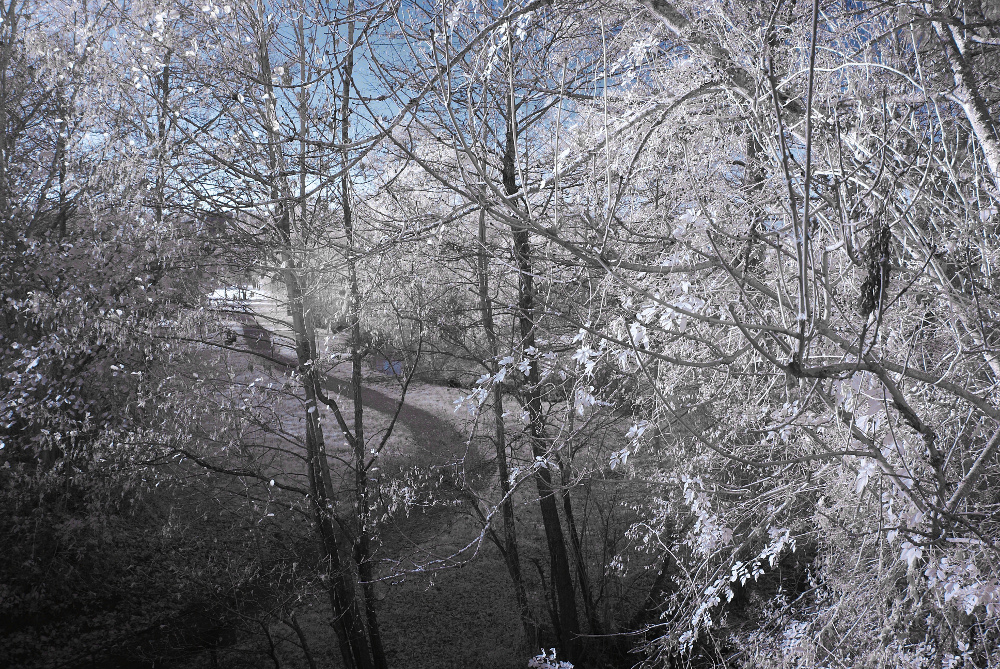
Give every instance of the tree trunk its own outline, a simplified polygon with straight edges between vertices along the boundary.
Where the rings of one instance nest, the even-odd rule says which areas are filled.
[[[8,109],[11,83],[8,79],[8,73],[18,35],[18,24],[20,17],[20,8],[17,2],[13,0],[0,6],[2,22],[0,26],[0,221],[8,222],[10,205],[7,181],[7,170],[10,153],[11,139],[8,135]]]
[[[537,460],[547,460],[547,450],[541,425],[542,413],[538,365],[530,351],[535,351],[535,328],[534,315],[535,289],[533,279],[530,233],[526,227],[515,225],[512,229],[514,253],[519,275],[517,315],[522,356],[529,364],[522,389],[524,405],[528,413],[528,428],[533,457],[536,459],[535,478],[546,540],[551,559],[553,588],[556,594],[559,624],[556,631],[563,651],[571,662],[575,659],[579,627],[574,588],[554,490],[548,465]],[[514,106],[512,97],[508,97],[506,108],[506,135],[503,159],[502,181],[507,196],[514,196],[519,192],[515,172],[515,157]]]
[[[66,178],[67,174],[66,157],[66,151],[69,133],[69,127],[68,120],[70,111],[64,97],[60,91],[56,93],[57,108],[60,115],[59,128],[59,133],[56,144],[56,154],[55,158],[58,165],[58,175],[59,203],[57,212],[56,227],[59,239],[63,239],[67,233],[67,224],[69,216],[69,204],[66,191]]]
[[[292,197],[281,173],[280,138],[277,133],[277,119],[266,31],[260,31],[258,47],[260,78],[265,87],[268,134],[268,159],[271,176],[271,199],[279,204],[275,222],[280,244],[278,252],[283,268],[282,274],[286,288],[295,340],[297,362],[302,375],[306,401],[306,434],[307,468],[313,510],[322,553],[329,566],[329,581],[327,588],[334,619],[333,624],[345,665],[349,669],[374,669],[367,638],[358,607],[351,578],[341,561],[338,537],[332,521],[334,495],[326,458],[324,437],[319,419],[315,369],[315,345],[305,319],[302,288],[299,283],[292,251],[291,218]],[[258,3],[258,13],[261,18],[265,10]]]
[[[537,648],[537,625],[531,613],[526,594],[519,556],[507,457],[505,429],[503,415],[503,391],[500,384],[495,384],[493,391],[494,437],[497,460],[497,474],[501,492],[501,512],[503,521],[504,553],[505,563],[515,589],[515,594],[525,634],[525,645],[532,650]],[[485,209],[480,211],[479,225],[478,273],[480,306],[483,325],[489,344],[489,352],[492,359],[490,370],[494,376],[498,371],[499,344],[489,296],[485,214]]]
[[[563,509],[570,538],[570,544],[577,573],[577,577],[583,601],[584,611],[592,635],[603,635],[603,629],[597,617],[590,583],[583,555],[581,539],[575,521],[569,488],[572,477],[572,469],[570,457],[558,457],[561,475]],[[569,430],[572,435],[572,422]]]
[[[169,80],[171,51],[167,50],[164,57],[164,66],[159,80],[161,97],[158,104],[157,123],[157,151],[155,191],[155,218],[158,230],[163,221],[165,202],[165,194],[166,182],[165,165],[167,149],[167,139],[169,104],[170,81]]]
[[[324,556],[329,563],[330,581],[328,591],[334,616],[334,628],[340,642],[342,656],[348,668],[370,669],[374,667],[349,570],[342,564],[338,537],[332,521],[334,499],[331,479],[325,451],[325,442],[319,416],[316,385],[318,381],[312,368],[315,361],[315,345],[305,321],[302,290],[292,264],[291,254],[286,253],[284,277],[293,320],[297,357],[300,370],[304,370],[303,382],[306,398],[306,443],[311,497]],[[282,215],[287,225],[288,215],[286,210]]]
[[[357,531],[355,558],[363,594],[370,643],[375,669],[388,669],[375,606],[374,576],[372,565],[373,560],[370,535],[370,503],[368,497],[368,467],[366,463],[366,442],[364,428],[364,410],[362,396],[362,334],[360,322],[361,297],[357,273],[356,234],[350,197],[349,163],[346,149],[343,156],[341,187],[343,222],[347,244],[349,295],[348,315],[351,326],[352,391],[354,408],[354,427],[353,450],[354,458]],[[350,142],[350,107],[354,60],[355,25],[353,19],[347,23],[347,49],[343,73],[343,84],[341,104],[341,138],[345,147]],[[347,15],[353,15],[355,7],[354,0],[348,0]]]
[[[995,187],[1000,191],[1000,138],[995,124],[980,90],[974,69],[964,54],[965,46],[959,27],[935,21],[933,25],[951,71],[954,85],[952,96],[961,106],[979,144]]]

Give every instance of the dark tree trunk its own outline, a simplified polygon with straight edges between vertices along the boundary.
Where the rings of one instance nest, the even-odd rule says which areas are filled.
[[[352,575],[341,561],[339,538],[332,521],[334,496],[325,449],[325,442],[319,417],[317,381],[313,364],[315,360],[315,344],[305,319],[303,293],[292,254],[291,219],[292,196],[281,172],[279,138],[273,131],[268,134],[268,159],[271,176],[271,197],[279,206],[275,221],[283,272],[295,340],[297,361],[301,371],[306,399],[306,434],[307,468],[312,504],[321,551],[329,570],[328,594],[333,614],[333,624],[345,666],[349,669],[374,669],[368,639],[355,594]],[[270,59],[266,39],[261,38],[258,48],[259,67],[268,97],[268,121],[272,126],[276,116],[271,79]]]
[[[535,348],[535,288],[533,278],[531,241],[529,229],[515,224],[512,228],[514,253],[519,275],[517,315],[522,355],[530,362],[522,389],[524,405],[528,413],[528,428],[533,457],[546,459],[547,449],[541,425],[542,411],[537,362],[526,352]],[[534,476],[539,496],[539,501],[547,547],[551,558],[553,588],[556,595],[559,622],[557,632],[562,651],[571,662],[575,659],[579,626],[574,589],[566,546],[562,532],[555,492],[548,467],[543,465],[536,468]],[[513,100],[508,99],[506,113],[506,133],[502,177],[505,193],[510,197],[520,192],[516,182],[515,153],[514,114]]]
[[[526,594],[517,543],[517,539],[507,455],[506,438],[503,414],[503,390],[500,384],[496,384],[493,391],[494,427],[494,437],[497,462],[497,474],[502,496],[501,509],[503,528],[504,560],[515,589],[515,594],[525,634],[525,644],[531,651],[537,648],[537,625],[531,613]],[[491,373],[495,375],[498,371],[499,344],[489,296],[488,273],[488,258],[486,240],[485,210],[481,210],[479,221],[478,273],[480,306],[483,325],[489,344],[489,351],[493,361],[490,366]]]
[[[577,528],[569,488],[572,477],[572,468],[568,457],[564,458],[560,457],[559,461],[561,473],[563,510],[570,538],[570,542],[585,613],[591,634],[599,636],[603,634],[603,628],[597,617],[589,578],[584,559],[580,534]],[[572,433],[572,422],[570,430]]]
[[[341,184],[343,222],[347,243],[349,279],[349,318],[351,325],[352,390],[354,409],[354,424],[353,451],[354,457],[357,535],[355,546],[355,559],[362,590],[374,669],[388,669],[375,606],[376,598],[374,587],[373,559],[370,534],[370,509],[364,421],[362,366],[362,334],[360,321],[361,297],[357,274],[356,233],[350,196],[349,162],[345,151]],[[350,142],[350,111],[354,56],[355,26],[352,18],[347,25],[347,50],[344,67],[341,106],[341,138],[345,146]],[[347,16],[353,15],[355,7],[354,0],[347,0]]]

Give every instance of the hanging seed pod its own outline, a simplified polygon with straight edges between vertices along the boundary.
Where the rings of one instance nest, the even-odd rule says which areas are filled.
[[[883,223],[879,230],[873,234],[868,243],[865,252],[867,263],[867,274],[861,286],[861,294],[859,302],[859,313],[866,318],[883,304],[889,284],[889,275],[891,264],[891,232],[889,226]]]
[[[861,286],[861,296],[859,302],[859,312],[866,319],[874,310],[877,303],[877,297],[878,291],[876,275],[870,272],[866,276]]]

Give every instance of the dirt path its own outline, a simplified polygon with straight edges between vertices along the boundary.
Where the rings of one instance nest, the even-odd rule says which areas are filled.
[[[518,669],[524,665],[520,620],[502,558],[488,547],[472,556],[464,555],[462,569],[442,568],[444,563],[475,539],[481,530],[474,518],[451,506],[394,516],[380,531],[382,567],[406,576],[384,584],[378,608],[390,665],[418,669]],[[426,385],[411,387],[410,399],[399,410],[398,424],[407,429],[417,448],[406,453],[439,465],[457,462],[471,453],[460,428],[442,417],[452,410],[446,392],[429,401]],[[293,352],[248,312],[239,319],[246,348],[288,373],[298,367]],[[395,415],[399,397],[372,387],[370,379],[361,390],[362,407],[388,419]],[[350,379],[326,374],[322,386],[332,396],[340,395],[346,403],[354,402]],[[329,629],[319,610],[305,614],[315,630]],[[336,651],[331,645],[324,654],[333,666],[339,666]],[[350,426],[353,413],[347,410],[345,418]]]
[[[424,409],[404,403],[399,414],[398,423],[408,428],[416,439],[420,440],[425,448],[434,453],[445,453],[463,441],[462,435],[452,424]],[[292,357],[282,354],[274,343],[270,330],[260,325],[252,314],[239,314],[243,337],[251,352],[269,358],[289,371],[297,368],[297,363]],[[362,387],[361,396],[363,407],[384,414],[391,418],[397,410],[399,400],[370,387]],[[354,401],[350,381],[328,374],[323,377],[323,389],[329,393],[335,393]],[[351,416],[345,416],[345,420],[349,420]]]

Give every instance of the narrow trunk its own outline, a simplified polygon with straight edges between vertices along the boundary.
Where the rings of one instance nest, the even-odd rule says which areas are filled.
[[[9,151],[11,140],[8,134],[8,97],[11,93],[8,75],[16,41],[20,14],[17,0],[11,0],[2,7],[2,22],[0,22],[0,221],[4,221],[4,229],[9,218],[9,197],[7,179],[7,170],[10,153]]]
[[[358,279],[355,228],[350,197],[349,161],[346,150],[343,156],[341,190],[343,221],[347,244],[349,293],[348,315],[351,325],[352,390],[354,407],[354,452],[357,535],[355,550],[355,559],[362,588],[370,643],[375,669],[388,669],[375,606],[376,598],[374,586],[373,559],[370,534],[370,506],[368,486],[368,467],[366,463],[366,442],[364,428],[364,410],[362,396],[362,334],[360,322],[361,297]],[[343,73],[343,84],[341,104],[341,139],[345,146],[349,144],[351,92],[354,62],[355,34],[354,21],[352,17],[347,24],[347,50]],[[354,0],[348,0],[347,13],[350,18],[355,10]]]
[[[964,55],[965,45],[959,29],[941,22],[934,22],[933,24],[951,70],[954,85],[953,96],[959,102],[974,133],[981,149],[994,184],[1000,190],[1000,137],[987,105],[981,93],[974,68]]]
[[[530,232],[526,227],[516,225],[512,227],[514,253],[519,275],[517,315],[522,355],[529,364],[522,389],[525,407],[528,413],[528,428],[533,458],[545,460],[548,453],[541,425],[542,415],[538,365],[533,355],[527,352],[535,350],[535,290],[533,278]],[[559,624],[556,631],[563,651],[570,662],[575,659],[579,627],[574,588],[554,490],[548,466],[543,464],[535,469],[535,477],[547,546],[551,557],[553,588],[556,594]],[[505,193],[509,196],[517,195],[519,189],[516,183],[515,166],[514,103],[508,97],[506,113],[506,133],[502,177]]]
[[[934,26],[952,72],[954,84],[953,96],[960,104],[972,129],[983,155],[995,187],[1000,191],[1000,133],[981,92],[974,67],[964,55],[965,47],[964,41],[957,27],[935,22]],[[983,336],[973,327],[968,329],[977,347],[983,351],[983,356],[996,378],[1000,378],[1000,358],[987,346]]]
[[[69,215],[69,204],[66,191],[66,177],[67,173],[66,162],[66,151],[69,130],[68,121],[70,111],[62,93],[58,92],[56,96],[58,113],[60,114],[59,131],[56,146],[56,156],[58,175],[59,201],[56,224],[59,240],[67,235],[67,223]]]
[[[498,470],[497,474],[502,497],[501,508],[506,566],[515,588],[515,594],[525,634],[525,644],[533,651],[537,646],[537,626],[531,613],[526,594],[519,556],[507,457],[505,429],[503,415],[503,391],[500,384],[496,384],[493,391],[494,425],[494,436]],[[499,345],[489,296],[488,275],[488,257],[486,245],[485,209],[480,211],[479,226],[478,274],[480,306],[483,325],[489,345],[489,352],[493,361],[489,369],[494,376],[498,371]]]
[[[583,555],[580,534],[576,526],[571,497],[569,491],[572,475],[570,457],[563,458],[559,457],[559,463],[561,474],[563,509],[568,528],[570,539],[570,546],[572,551],[585,614],[592,635],[603,635],[603,629],[597,617],[589,579]],[[569,431],[572,433],[572,422]]]
[[[302,291],[296,271],[291,232],[291,217],[292,197],[287,184],[280,175],[281,169],[280,141],[266,32],[261,30],[258,52],[260,77],[265,86],[266,99],[264,120],[268,130],[268,159],[271,176],[271,199],[278,204],[275,221],[280,243],[279,252],[295,338],[297,362],[303,374],[303,387],[306,398],[306,435],[307,469],[313,510],[322,553],[329,566],[330,581],[327,590],[333,614],[333,624],[346,669],[373,669],[367,638],[358,607],[351,576],[341,561],[338,536],[332,521],[334,496],[325,451],[325,446],[317,401],[317,380],[313,369],[315,346],[305,320]],[[258,3],[258,16],[264,16],[264,8]]]
[[[358,531],[355,548],[355,559],[364,596],[365,609],[375,669],[386,669],[387,663],[385,656],[375,607],[374,576],[372,566],[373,559],[370,536],[370,506],[367,483],[368,469],[366,458],[363,408],[362,351],[363,344],[360,322],[360,304],[361,298],[354,255],[354,232],[346,173],[342,185],[345,230],[348,236],[349,296],[348,316],[351,322],[351,349],[352,369],[351,384],[354,407],[354,436],[353,440],[357,527]]]
[[[165,203],[165,166],[167,147],[167,116],[169,109],[169,87],[170,59],[171,53],[168,49],[164,58],[164,66],[160,79],[160,98],[158,106],[157,129],[158,152],[156,167],[155,198],[155,216],[158,229],[163,220]]]
[[[318,381],[312,370],[315,357],[315,345],[305,320],[302,292],[290,253],[284,253],[285,269],[283,273],[292,316],[292,323],[296,345],[297,361],[301,370],[310,370],[302,376],[306,400],[306,446],[311,497],[324,556],[329,563],[330,581],[328,592],[334,616],[334,627],[345,663],[349,668],[372,669],[373,665],[349,570],[341,561],[338,537],[332,521],[333,498],[331,481],[325,451],[325,441],[320,421],[316,385]],[[282,214],[282,223],[278,225],[283,235],[287,232],[289,214],[286,209]]]

